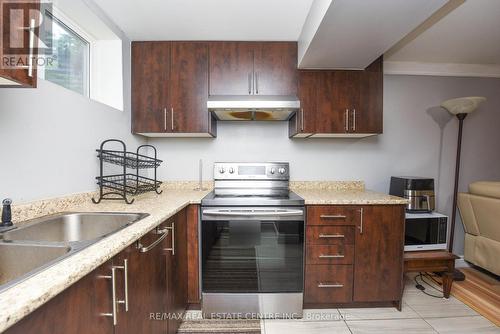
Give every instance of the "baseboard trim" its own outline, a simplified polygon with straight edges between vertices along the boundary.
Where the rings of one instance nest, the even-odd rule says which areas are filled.
[[[468,263],[468,262],[464,260],[464,256],[463,255],[459,255],[460,258],[455,260],[455,267],[458,268],[472,268],[472,265]]]

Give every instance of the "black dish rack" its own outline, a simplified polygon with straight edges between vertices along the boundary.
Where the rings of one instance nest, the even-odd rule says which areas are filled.
[[[132,204],[135,199],[129,200],[126,195],[135,196],[147,192],[154,191],[158,194],[163,193],[159,189],[162,182],[157,180],[157,168],[161,165],[162,160],[157,159],[157,152],[155,147],[151,145],[142,145],[137,148],[136,152],[128,152],[123,141],[115,139],[109,139],[102,142],[100,149],[96,149],[100,164],[100,174],[96,179],[99,186],[99,198],[96,200],[92,198],[93,203],[97,204],[104,200],[123,200],[128,204]],[[119,174],[104,175],[104,162],[116,165],[123,167],[123,172]],[[139,169],[154,169],[154,179],[139,175]],[[111,142],[120,143],[123,150],[105,150],[104,146]],[[142,148],[153,148],[154,157],[147,156],[139,153]],[[127,173],[127,169],[134,169],[136,173]]]

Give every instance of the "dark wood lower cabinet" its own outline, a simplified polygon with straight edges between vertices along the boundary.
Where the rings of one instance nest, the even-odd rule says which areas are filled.
[[[38,333],[43,334],[74,334],[86,333],[99,334],[176,333],[186,309],[188,301],[188,234],[187,212],[197,210],[197,206],[184,209],[145,235],[112,258],[65,290],[41,307],[8,329],[5,333],[12,334]],[[116,324],[113,324],[113,280],[115,288]],[[190,214],[190,220],[194,216]]]
[[[113,259],[116,272],[118,310],[117,315],[117,324],[114,332],[119,334],[126,333],[164,333],[165,321],[153,315],[166,313],[165,292],[165,287],[167,283],[166,269],[167,263],[163,254],[162,243],[154,244],[165,235],[159,233],[168,233],[160,229],[155,229],[144,236],[136,243],[128,247]],[[127,275],[127,284],[125,284],[125,275]]]
[[[307,206],[306,249],[305,290],[304,300],[305,306],[317,308],[326,307],[387,306],[393,305],[400,307],[402,295],[404,234],[404,206],[398,205],[332,206]]]
[[[35,311],[7,330],[5,333],[12,334],[28,334],[26,333],[49,334],[87,333],[104,334],[113,333],[113,325],[112,318],[103,316],[100,314],[112,312],[111,289],[111,281],[104,276],[111,275],[112,260],[105,263],[64,291],[52,299],[43,306]]]
[[[172,249],[167,256],[167,291],[166,295],[167,299],[167,311],[170,316],[168,321],[167,334],[175,334],[180,325],[182,318],[187,307],[187,269],[188,271],[187,243],[186,209],[175,215],[171,222],[167,223],[173,233],[167,242],[167,249]]]

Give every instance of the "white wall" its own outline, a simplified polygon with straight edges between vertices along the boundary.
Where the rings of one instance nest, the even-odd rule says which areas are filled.
[[[96,190],[95,178],[98,174],[98,162],[95,149],[99,147],[101,141],[110,138],[123,139],[134,151],[136,146],[145,143],[145,139],[131,134],[130,117],[130,41],[123,39],[123,90],[125,94],[123,101],[124,111],[118,110],[44,80],[39,80],[37,89],[0,89],[0,200],[9,196],[17,203],[74,193]]]
[[[214,139],[153,139],[148,142],[158,147],[160,156],[165,162],[159,172],[160,179],[196,180],[198,176],[198,159],[204,159],[204,178],[213,178],[212,165],[214,161],[272,161],[282,160],[291,162],[291,179],[296,180],[365,180],[367,188],[387,193],[391,175],[407,175],[436,177],[438,185],[438,210],[449,215],[451,207],[458,123],[442,109],[435,107],[448,98],[472,95],[486,96],[488,100],[477,112],[466,119],[464,134],[462,175],[460,185],[460,190],[466,190],[468,183],[482,179],[500,179],[500,151],[497,146],[500,141],[500,113],[498,109],[500,102],[500,79],[491,79],[402,76],[384,76],[384,135],[362,139],[288,139],[287,123],[218,123],[218,137]],[[463,232],[458,221],[457,250],[460,254],[463,249]],[[435,120],[441,122],[442,129]]]

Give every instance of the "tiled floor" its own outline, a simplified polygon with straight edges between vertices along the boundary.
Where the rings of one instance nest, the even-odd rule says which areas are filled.
[[[305,310],[303,320],[262,320],[262,334],[297,334],[302,333],[306,334],[381,333],[387,334],[396,333],[410,334],[419,333],[447,333],[460,334],[493,333],[500,334],[500,328],[495,325],[455,298],[451,297],[447,299],[429,297],[416,289],[412,280],[407,279],[403,301],[402,313],[393,308],[368,308],[316,310]]]
[[[262,334],[360,334],[364,333],[405,334],[443,333],[464,334],[500,334],[500,328],[496,326],[454,297],[447,299],[430,297],[415,288],[413,280],[407,278],[403,300],[403,307],[401,313],[394,308],[367,308],[345,309],[312,309],[304,310],[304,317],[299,320],[261,320]],[[426,291],[433,293],[438,292],[427,289]],[[200,318],[202,313],[198,311]]]

